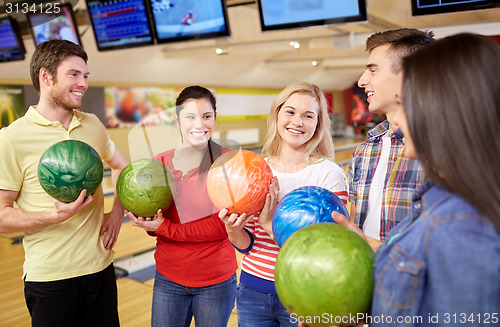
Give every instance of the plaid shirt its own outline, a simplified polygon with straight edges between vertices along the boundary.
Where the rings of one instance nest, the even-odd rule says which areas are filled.
[[[410,212],[414,190],[424,181],[424,172],[417,161],[410,160],[403,156],[404,148],[404,141],[402,132],[398,130],[390,134],[391,144],[387,173],[385,181],[381,216],[380,239],[384,240],[389,231]],[[349,201],[355,204],[356,209],[354,221],[361,229],[366,218],[369,192],[374,173],[382,151],[382,136],[388,132],[389,124],[387,120],[372,128],[367,134],[367,140],[355,149],[348,168],[349,176]]]

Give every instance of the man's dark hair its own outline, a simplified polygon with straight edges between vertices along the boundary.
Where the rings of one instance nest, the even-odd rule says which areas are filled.
[[[88,58],[87,54],[82,47],[70,41],[64,40],[50,40],[37,46],[32,56],[30,64],[30,74],[34,88],[39,92],[40,90],[39,75],[41,68],[46,68],[55,80],[57,71],[57,69],[60,63],[66,58],[72,56],[77,56],[83,59],[87,63]]]
[[[368,38],[366,42],[366,50],[370,52],[377,47],[389,44],[390,48],[389,52],[393,57],[392,73],[396,74],[400,72],[402,68],[402,58],[418,50],[434,41],[434,33],[431,31],[422,31],[417,29],[407,28],[403,28],[401,29],[389,30],[375,33]]]

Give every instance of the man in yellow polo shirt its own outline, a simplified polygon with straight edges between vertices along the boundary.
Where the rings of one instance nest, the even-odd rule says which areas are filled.
[[[81,47],[69,41],[55,40],[43,43],[36,48],[31,60],[30,71],[33,84],[40,96],[38,104],[29,108],[26,114],[7,127],[0,130],[0,215],[0,233],[24,232],[25,236],[23,241],[25,252],[24,274],[26,303],[32,318],[32,326],[119,326],[116,283],[113,265],[113,247],[116,241],[123,218],[123,209],[116,199],[111,212],[104,215],[103,186],[85,200],[86,190],[72,203],[65,203],[52,199],[40,186],[37,175],[38,161],[45,150],[58,141],[70,139],[80,140],[93,147],[104,161],[111,167],[114,182],[127,161],[110,139],[103,125],[95,115],[77,111],[81,106],[81,100],[88,87],[87,55]]]

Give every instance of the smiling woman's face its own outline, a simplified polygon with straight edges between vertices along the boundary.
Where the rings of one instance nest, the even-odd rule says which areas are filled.
[[[181,133],[183,142],[182,147],[194,146],[202,144],[206,144],[211,137],[212,136],[215,124],[215,112],[210,102],[206,99],[188,99],[182,104],[183,108],[179,113],[177,123]]]
[[[279,134],[284,142],[292,148],[305,147],[306,143],[311,139],[315,132],[318,123],[319,105],[315,98],[314,98],[308,94],[293,93],[283,105],[278,113],[277,128]]]

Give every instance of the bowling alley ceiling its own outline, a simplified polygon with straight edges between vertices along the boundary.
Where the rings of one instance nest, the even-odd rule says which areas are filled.
[[[500,35],[500,8],[424,16],[411,16],[411,0],[367,0],[368,18],[367,22],[262,32],[257,5],[253,0],[227,0],[228,13],[231,36],[197,41],[186,41],[122,50],[98,51],[84,0],[70,0],[74,7],[84,49],[89,53],[90,84],[99,85],[164,85],[183,86],[191,84],[199,84],[215,87],[270,88],[277,89],[298,81],[309,81],[327,90],[343,90],[354,84],[363,71],[367,56],[364,47],[365,40],[372,33],[392,28],[411,27],[432,30],[440,37],[460,32],[474,32],[490,35]],[[23,39],[27,52],[26,59],[20,62],[0,63],[0,83],[19,81],[29,83],[28,64],[34,49],[33,41],[29,33],[23,33]],[[292,47],[290,42],[299,42],[299,48]],[[15,17],[25,24],[25,17]],[[221,54],[215,54],[218,47]],[[5,0],[0,0],[0,4],[4,4]]]

